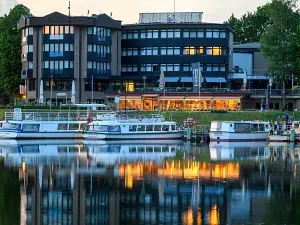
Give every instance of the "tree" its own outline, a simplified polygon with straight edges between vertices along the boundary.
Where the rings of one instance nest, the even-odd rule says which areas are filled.
[[[248,12],[245,14],[239,19],[238,19],[232,14],[230,18],[225,23],[230,25],[234,28],[235,32],[234,39],[235,42],[245,43],[250,42],[259,42],[261,36],[264,31],[266,26],[271,23],[270,22],[270,3],[268,3],[260,8],[259,6],[255,12]]]
[[[264,56],[269,60],[268,75],[273,78],[274,83],[281,84],[283,92],[282,95],[282,109],[285,110],[286,108],[285,95],[285,81],[288,75],[291,75],[296,67],[295,62],[295,42],[297,38],[297,29],[299,22],[299,14],[296,8],[296,0],[273,0],[270,4],[270,15],[270,23],[267,27],[261,38],[261,50]]]
[[[4,91],[12,95],[16,94],[20,83],[21,65],[20,57],[21,55],[21,43],[20,45],[21,37],[21,31],[17,27],[19,20],[22,15],[30,14],[30,10],[23,5],[16,5],[10,12],[10,13],[3,18],[0,22],[0,80],[1,84],[0,89],[2,92]]]

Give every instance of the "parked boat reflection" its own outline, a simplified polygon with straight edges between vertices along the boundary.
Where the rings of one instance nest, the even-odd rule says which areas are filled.
[[[215,142],[211,142],[209,146],[210,146],[210,152],[211,160],[227,160],[248,159],[266,159],[269,157],[270,151],[269,147],[267,142],[241,142],[243,143],[235,142],[219,143]]]

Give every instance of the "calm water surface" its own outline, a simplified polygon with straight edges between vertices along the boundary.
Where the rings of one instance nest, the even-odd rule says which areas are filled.
[[[270,146],[266,143],[243,143],[198,145],[179,142],[159,143],[105,142],[86,142],[82,143],[67,141],[56,142],[46,141],[0,141],[0,153],[3,157],[0,166],[0,225],[29,224],[70,224],[87,225],[91,224],[112,225],[155,225],[246,224],[300,224],[300,172],[299,157],[300,147],[281,144]]]

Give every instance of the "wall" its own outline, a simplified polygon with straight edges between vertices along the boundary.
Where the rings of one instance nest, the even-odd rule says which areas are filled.
[[[248,76],[253,74],[253,55],[250,53],[233,53],[233,67],[238,66],[238,67],[243,69],[243,72],[246,72]]]
[[[267,73],[268,65],[268,60],[263,56],[261,52],[255,52],[254,55],[253,71],[253,75],[265,75]]]

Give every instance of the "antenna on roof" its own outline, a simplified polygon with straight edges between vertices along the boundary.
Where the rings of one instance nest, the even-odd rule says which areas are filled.
[[[88,17],[90,13],[90,10],[88,10],[87,15]]]
[[[176,0],[174,0],[174,19],[173,17],[174,21],[175,23],[175,19],[176,5]]]
[[[69,7],[68,5],[69,14],[69,18],[71,15],[71,5],[69,0]]]

